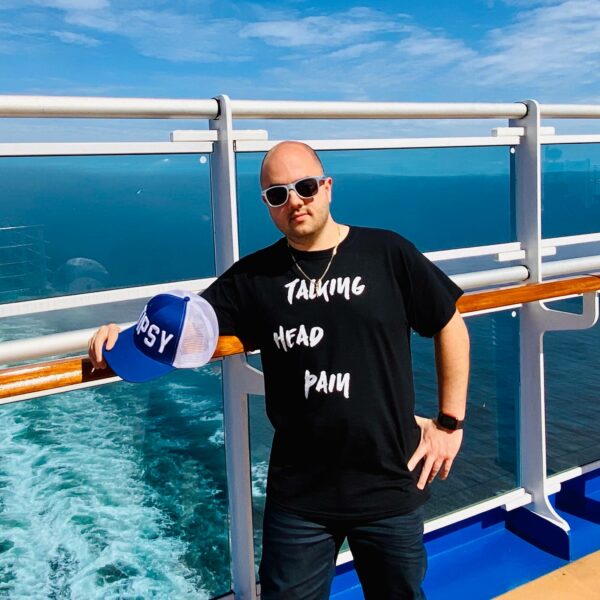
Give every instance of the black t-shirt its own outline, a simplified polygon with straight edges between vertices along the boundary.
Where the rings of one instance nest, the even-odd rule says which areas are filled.
[[[426,500],[429,491],[417,489],[418,469],[409,473],[406,464],[419,443],[420,431],[414,418],[414,394],[410,347],[411,328],[429,338],[441,330],[453,315],[462,290],[401,235],[388,231],[353,226],[341,244],[319,291],[298,271],[284,237],[274,244],[238,261],[203,293],[217,313],[221,335],[237,335],[245,345],[261,350],[265,382],[267,414],[275,430],[268,475],[267,496],[271,501],[309,517],[369,519],[410,512]],[[297,262],[309,277],[320,277],[332,256],[332,249],[308,252],[293,250]]]

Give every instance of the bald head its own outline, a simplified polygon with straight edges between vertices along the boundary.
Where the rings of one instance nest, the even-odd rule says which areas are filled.
[[[306,176],[323,175],[323,166],[316,152],[307,144],[296,141],[282,141],[267,152],[262,162],[260,176],[261,188],[280,183],[288,183],[296,179]],[[303,174],[297,176],[298,172]]]

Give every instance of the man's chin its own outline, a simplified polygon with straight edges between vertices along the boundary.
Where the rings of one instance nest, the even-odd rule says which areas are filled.
[[[312,225],[306,221],[291,221],[289,224],[288,231],[293,235],[303,236],[312,234],[314,229]]]

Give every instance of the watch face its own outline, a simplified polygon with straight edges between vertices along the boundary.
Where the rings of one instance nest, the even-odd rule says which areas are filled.
[[[437,421],[443,427],[447,429],[454,430],[458,429],[460,426],[458,419],[454,417],[441,413],[439,413]]]

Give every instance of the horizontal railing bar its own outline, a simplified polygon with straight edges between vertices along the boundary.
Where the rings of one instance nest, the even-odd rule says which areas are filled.
[[[581,144],[600,143],[600,134],[595,135],[591,134],[585,135],[554,135],[546,136],[544,135],[540,136],[540,141],[542,145],[559,144]]]
[[[267,119],[376,118],[422,119],[433,118],[523,118],[527,113],[526,105],[522,102],[506,103],[424,103],[380,102],[306,101],[247,100],[233,99],[231,103],[234,118],[247,119],[263,118]],[[4,95],[0,95],[0,117],[69,118],[170,118],[178,119],[197,118],[213,119],[218,117],[219,109],[217,99],[179,99],[108,97]],[[541,116],[547,118],[600,118],[600,105],[541,104]]]
[[[493,118],[522,118],[527,112],[525,104],[519,102],[513,103],[412,103],[390,102],[351,102],[329,101],[275,101],[253,100],[231,100],[233,118],[250,119],[387,119],[393,118],[402,119],[431,119],[442,118],[446,119]]]
[[[231,100],[234,119],[261,118],[273,119],[290,118],[294,119],[323,118],[521,118],[527,113],[524,103],[430,103],[301,101]],[[30,96],[5,95],[0,97],[0,117],[73,118],[206,118],[213,119],[218,116],[218,105],[216,99],[178,99]]]
[[[561,484],[566,481],[576,478],[584,474],[598,470],[600,470],[600,459],[582,466],[574,467],[548,477],[547,480],[550,484]]]
[[[84,143],[0,143],[0,156],[5,157],[67,156],[111,155],[174,154],[212,153],[213,142],[108,142]]]
[[[549,247],[566,246],[587,243],[600,242],[600,232],[596,233],[584,234],[569,236],[564,236],[552,238],[545,238],[541,240],[541,247]]]
[[[526,281],[529,276],[529,271],[525,266],[517,265],[518,266],[505,267],[494,269],[451,275],[451,279],[464,290],[476,289],[493,285],[507,284]]]
[[[54,360],[35,364],[7,368],[0,371],[0,397],[7,398],[44,390],[87,383],[113,377],[114,373],[109,368],[93,372],[88,357],[81,356],[72,358]],[[481,291],[463,295],[458,301],[457,306],[460,312],[464,313],[534,301],[543,300],[600,290],[600,272],[598,274],[539,283],[515,286],[496,290]],[[80,346],[75,350],[80,350],[86,346],[87,341],[95,329],[87,329],[31,339],[0,343],[0,362],[17,362],[24,353],[38,357],[46,355],[50,352],[59,353],[56,348],[73,347],[76,342]],[[221,336],[213,359],[243,352],[244,348],[239,339],[232,336]],[[19,347],[23,351],[19,355]]]
[[[553,104],[541,104],[541,116],[544,118],[600,118],[600,105]]]
[[[600,255],[592,256],[552,261],[547,261],[542,263],[542,273],[544,277],[550,277],[559,276],[586,271],[594,271],[600,268]]]
[[[483,501],[467,507],[426,522],[424,530],[425,534],[441,529],[448,526],[489,511],[515,502],[521,499],[525,501],[525,504],[529,504],[531,500],[524,488],[518,488],[501,495],[487,499]]]
[[[366,138],[358,139],[322,139],[300,140],[318,151],[347,150],[409,149],[414,148],[472,147],[503,146],[514,146],[519,144],[522,139],[518,136],[493,137],[482,137],[407,138],[376,138],[370,139]],[[235,152],[265,152],[269,150],[279,142],[279,140],[245,140],[235,142]]]
[[[93,327],[70,331],[50,334],[34,337],[7,341],[0,343],[0,364],[7,364],[36,359],[46,356],[59,356],[82,351],[86,346],[88,341],[99,327]],[[117,323],[117,325],[121,331],[133,325],[135,322]]]
[[[196,292],[200,292],[207,288],[216,278],[199,279],[179,281],[102,291],[16,302],[0,305],[0,318],[21,316],[59,310],[89,306],[147,298],[172,289],[184,289]]]
[[[508,242],[497,244],[459,248],[455,249],[434,251],[424,253],[427,258],[434,262],[438,262],[463,258],[468,258],[493,255],[503,252],[512,252],[521,250],[521,242]]]
[[[514,283],[519,281],[523,282],[528,279],[529,273],[526,267],[522,265],[451,275],[452,279],[464,290],[474,289],[493,285]],[[595,271],[600,268],[600,256],[590,256],[578,258],[542,262],[542,277],[549,277],[573,275],[577,273]]]
[[[164,99],[142,98],[86,97],[0,95],[0,117],[60,118],[132,118],[177,119],[200,118],[214,119],[218,116],[219,108],[216,99]]]

